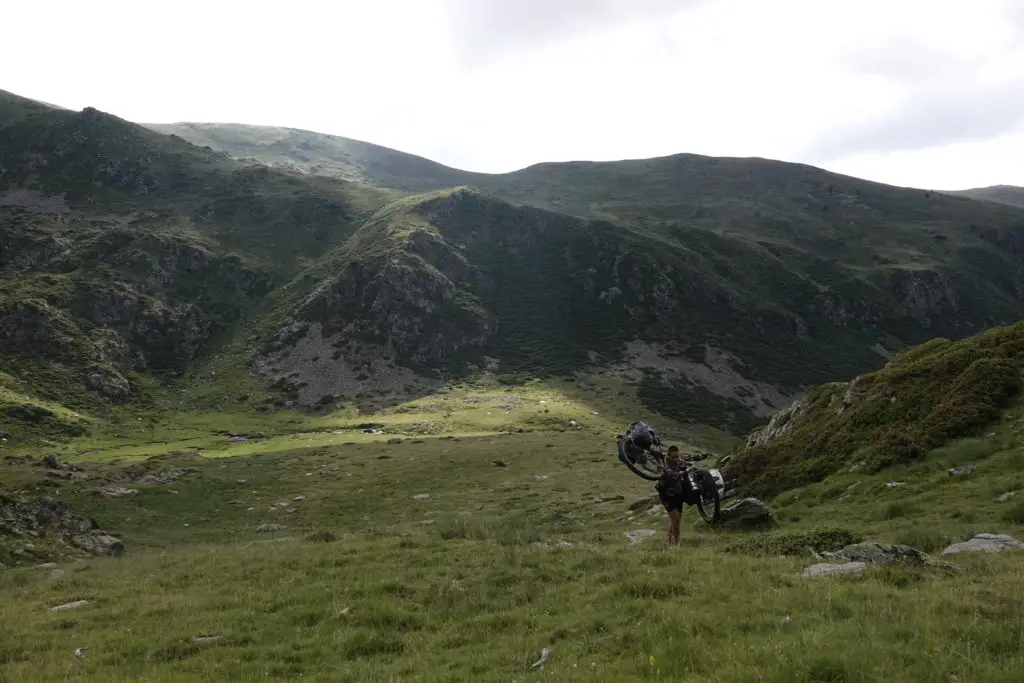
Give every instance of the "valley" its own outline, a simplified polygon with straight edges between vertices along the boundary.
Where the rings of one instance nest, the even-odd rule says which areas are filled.
[[[1024,576],[1020,562],[1024,536],[1024,212],[1012,187],[945,193],[883,185],[784,162],[683,154],[641,161],[545,163],[503,175],[470,173],[372,144],[304,131],[232,124],[137,124],[95,109],[69,111],[0,92],[0,680],[634,681],[819,683],[1017,681],[1024,666]],[[667,441],[723,471],[730,483],[722,521],[709,525],[685,507],[680,547],[664,544],[666,517],[653,488],[615,459],[615,436],[633,419],[647,420]]]

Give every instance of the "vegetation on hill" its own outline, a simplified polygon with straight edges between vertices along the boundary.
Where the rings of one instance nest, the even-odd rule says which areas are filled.
[[[806,399],[789,408],[764,427],[754,432],[728,463],[727,471],[747,493],[770,496],[818,481],[847,467],[861,468],[871,473],[898,463],[909,463],[922,459],[930,451],[963,437],[974,436],[1000,418],[1007,407],[1018,400],[1022,388],[1021,373],[1024,366],[1024,322],[998,328],[958,341],[939,339],[902,351],[882,369],[847,382],[829,383],[810,392]]]
[[[958,191],[947,192],[947,194],[959,195],[975,199],[1005,204],[1020,207],[1024,207],[1024,188],[1015,186],[1003,185],[996,185],[994,186],[984,187]]]
[[[691,155],[607,163],[543,164],[505,175],[470,174],[377,146],[296,131],[199,124],[145,128],[93,109],[73,113],[3,94],[0,101],[0,265],[7,276],[0,290],[0,353],[28,395],[80,410],[99,395],[97,415],[125,402],[152,400],[170,391],[192,406],[326,406],[371,400],[396,401],[485,368],[514,383],[531,377],[618,378],[663,416],[742,433],[810,386],[875,369],[890,352],[937,335],[954,338],[1021,317],[1024,283],[1014,255],[1024,247],[1024,212],[1009,206],[870,183],[801,166],[756,159],[715,159]],[[309,158],[288,171],[279,162],[301,152]],[[335,159],[334,170],[313,168],[314,160]]]

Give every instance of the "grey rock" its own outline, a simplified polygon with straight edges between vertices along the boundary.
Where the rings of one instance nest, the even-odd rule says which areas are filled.
[[[74,545],[92,554],[118,557],[122,555],[124,551],[124,545],[119,539],[105,534],[81,534],[72,536],[70,542]]]
[[[222,640],[222,636],[193,636],[191,639],[192,642],[196,644],[213,644],[218,642]]]
[[[423,501],[430,500],[432,495],[423,493],[421,494],[416,494],[410,497],[411,500],[419,501]]]
[[[1002,494],[996,499],[1000,502],[1005,502],[1016,495],[1017,491],[1010,491]]]
[[[755,498],[745,498],[730,503],[722,508],[720,518],[716,524],[719,528],[732,529],[740,529],[755,528],[769,525],[773,523],[771,509],[763,502]]]
[[[856,575],[862,573],[869,565],[864,562],[847,562],[842,564],[824,563],[814,564],[804,569],[803,577],[835,576]]]
[[[654,530],[639,529],[637,530],[632,530],[623,532],[623,535],[627,537],[631,544],[639,544],[651,537],[658,534],[658,532]]]
[[[947,471],[950,477],[957,477],[972,473],[976,471],[976,465],[970,464],[965,466],[959,467],[951,468]]]
[[[286,528],[282,525],[278,524],[274,524],[266,523],[268,524],[263,524],[256,528],[256,533],[266,533],[275,532]]]
[[[100,490],[104,498],[113,499],[136,496],[138,494],[138,490],[121,487],[113,487]]]
[[[79,600],[67,603],[66,603],[49,608],[48,612],[59,612],[77,608],[89,604],[89,601],[85,600]]]
[[[129,400],[132,394],[131,386],[127,379],[112,370],[104,368],[95,370],[86,376],[85,385],[90,390],[95,391],[116,402],[123,402]]]
[[[940,555],[949,555],[964,552],[1000,552],[1004,550],[1024,550],[1024,543],[1009,535],[999,534],[982,533],[976,535],[970,540],[954,544],[944,549]]]
[[[895,545],[872,542],[864,542],[847,546],[838,551],[820,553],[823,559],[835,562],[862,562],[870,566],[896,564],[907,566],[940,569],[951,571],[962,571],[959,567],[936,559],[917,549],[903,545]]]

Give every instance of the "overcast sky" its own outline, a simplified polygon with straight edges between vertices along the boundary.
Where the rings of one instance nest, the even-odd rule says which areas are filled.
[[[0,52],[0,88],[75,109],[90,105],[137,122],[222,121],[297,127],[375,142],[470,170],[501,173],[544,160],[639,158],[685,152],[799,161],[882,182],[945,190],[1024,181],[1024,0],[465,0],[203,1],[35,0],[7,3]]]

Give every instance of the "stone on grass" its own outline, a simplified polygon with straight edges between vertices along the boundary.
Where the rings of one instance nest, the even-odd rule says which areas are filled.
[[[257,533],[264,533],[275,532],[286,528],[282,525],[278,524],[267,523],[259,526],[256,530]]]
[[[66,603],[49,608],[48,612],[59,612],[77,608],[89,604],[89,601],[85,600],[79,600],[67,603]]]
[[[720,518],[716,524],[719,528],[732,529],[744,529],[762,527],[773,523],[771,509],[761,501],[755,498],[745,498],[730,503],[722,508]]]
[[[632,530],[623,532],[623,535],[627,537],[631,544],[638,544],[653,536],[658,534],[656,530],[639,529],[637,530]]]
[[[864,571],[869,565],[864,562],[847,562],[842,564],[828,563],[821,563],[812,565],[804,569],[803,577],[857,575]]]
[[[1024,550],[1024,543],[1009,535],[1001,534],[982,533],[976,535],[970,540],[951,545],[942,551],[941,555],[957,554],[963,552],[1000,552],[1004,550]]]

